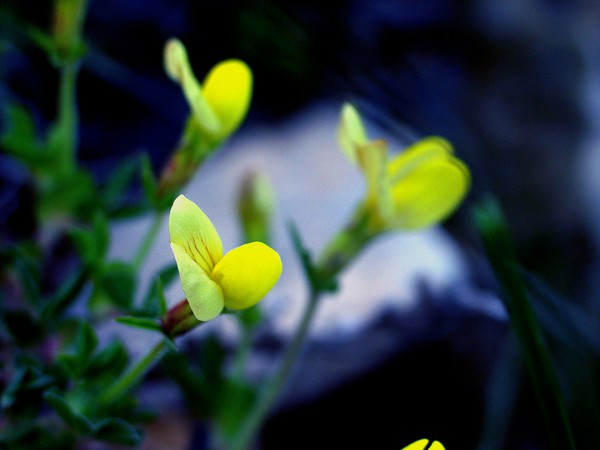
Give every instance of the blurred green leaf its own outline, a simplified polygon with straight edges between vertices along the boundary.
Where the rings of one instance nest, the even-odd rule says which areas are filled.
[[[120,375],[127,366],[129,358],[126,348],[121,340],[113,340],[106,346],[95,354],[91,360],[87,369],[87,373],[91,376],[96,376],[100,375],[105,376],[115,376]]]
[[[74,243],[77,250],[86,265],[91,266],[97,266],[105,258],[110,242],[110,234],[108,220],[104,213],[99,211],[94,214],[93,220],[90,226],[81,226],[72,228],[69,232],[69,234]]]
[[[474,219],[480,233],[487,256],[501,288],[502,298],[507,308],[512,327],[518,340],[522,355],[532,380],[542,412],[545,418],[550,440],[557,450],[574,449],[575,445],[568,416],[564,404],[563,397],[552,360],[539,323],[533,310],[529,295],[519,270],[517,259],[508,227],[500,207],[495,201],[488,199],[478,205],[474,212]]]
[[[77,412],[65,398],[57,392],[53,390],[49,390],[44,395],[44,399],[52,408],[64,421],[67,424],[80,433],[87,435],[94,433],[95,429],[94,424],[85,416]]]
[[[118,215],[120,211],[127,207],[128,190],[132,185],[138,172],[140,163],[139,157],[136,156],[120,162],[108,178],[101,191],[102,197],[107,210],[111,216]]]
[[[228,434],[232,434],[240,427],[255,399],[257,394],[255,388],[249,384],[237,379],[228,379],[220,391],[219,400],[217,404],[216,418],[219,423],[221,430]]]
[[[302,239],[298,230],[294,223],[290,222],[288,227],[294,248],[299,258],[308,282],[311,288],[312,292],[335,292],[338,288],[338,283],[335,277],[324,276],[314,264],[313,264],[311,255],[307,248],[303,244]]]
[[[98,346],[98,338],[94,330],[87,321],[82,321],[75,339],[74,345],[76,353],[79,357],[81,361],[88,361]]]
[[[131,327],[161,332],[162,330],[160,324],[156,320],[142,317],[126,316],[116,318],[116,321],[120,323]]]
[[[178,270],[176,264],[170,264],[159,272],[155,277],[154,283],[152,283],[142,302],[140,313],[151,317],[162,316],[167,312],[167,304],[164,292],[164,287],[170,285],[177,276],[178,274]]]
[[[90,305],[94,310],[99,311],[113,307],[118,307],[126,310],[130,310],[132,306],[136,287],[136,274],[132,266],[126,262],[118,261],[111,261],[102,267],[97,277],[94,287],[94,291],[90,300]]]
[[[158,184],[152,168],[151,160],[147,154],[143,154],[141,160],[141,179],[143,188],[147,199],[152,206],[156,208],[159,202],[157,190]]]
[[[35,168],[44,163],[44,156],[41,150],[41,146],[38,141],[37,134],[31,114],[26,108],[20,105],[14,103],[9,105],[7,113],[7,126],[1,140],[1,144],[6,152],[18,158],[32,168]]]
[[[11,407],[15,402],[17,395],[17,393],[21,387],[26,375],[27,369],[26,367],[19,367],[14,374],[4,389],[0,398],[0,405],[3,410]]]
[[[116,418],[107,418],[96,423],[96,431],[94,435],[95,438],[104,441],[127,445],[135,445],[141,442],[141,437],[137,430],[130,424],[122,419]]]
[[[62,313],[77,300],[79,294],[89,279],[90,271],[87,267],[81,267],[66,280],[63,283],[55,294],[48,299],[42,311],[42,320],[49,320],[54,321],[61,316]]]

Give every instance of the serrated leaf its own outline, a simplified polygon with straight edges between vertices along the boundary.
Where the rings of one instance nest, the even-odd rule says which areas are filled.
[[[161,326],[156,320],[148,318],[143,317],[125,316],[116,318],[116,321],[122,324],[136,328],[145,329],[155,331],[161,331]]]
[[[95,438],[104,441],[127,445],[136,445],[141,441],[141,437],[139,433],[132,425],[120,418],[107,418],[96,423],[96,431],[94,435]]]
[[[44,393],[44,399],[61,418],[70,426],[82,434],[92,434],[95,430],[94,424],[86,417],[74,410],[71,404],[61,395],[54,391],[48,391]]]

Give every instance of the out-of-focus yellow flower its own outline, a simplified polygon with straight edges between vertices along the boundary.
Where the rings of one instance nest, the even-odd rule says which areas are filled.
[[[253,77],[250,69],[243,61],[236,59],[231,59],[220,62],[211,69],[201,85],[196,79],[190,65],[186,49],[180,40],[173,38],[165,44],[164,61],[165,69],[170,78],[180,84],[191,109],[194,120],[210,146],[215,146],[230,136],[239,126],[247,114],[252,96]]]
[[[429,447],[428,445],[430,440],[426,439],[421,439],[403,448],[402,450],[445,450],[444,446],[438,441],[433,441]]]
[[[190,107],[191,112],[177,147],[161,173],[158,185],[158,197],[167,199],[182,189],[196,172],[199,167],[221,144],[235,132],[247,115],[252,95],[253,78],[251,70],[243,61],[231,59],[220,62],[210,70],[201,85],[192,72],[185,46],[177,39],[173,38],[166,43],[164,51],[164,64],[167,75],[180,85]]]
[[[282,271],[282,264],[278,253],[267,245],[259,242],[252,242],[236,248],[223,255],[222,242],[211,221],[197,205],[181,194],[172,205],[169,220],[169,227],[171,246],[179,270],[182,286],[194,316],[201,321],[208,321],[219,315],[225,307],[234,310],[249,308],[257,303],[269,292],[279,279]]]
[[[342,108],[338,138],[341,147],[350,160],[360,168],[365,175],[367,190],[364,207],[369,211],[372,231],[383,231],[391,229],[401,229],[408,230],[422,228],[442,221],[458,207],[470,188],[470,173],[465,164],[454,156],[452,146],[442,137],[429,137],[422,139],[395,157],[388,158],[386,141],[380,140],[369,141],[359,114],[353,106],[347,103]]]

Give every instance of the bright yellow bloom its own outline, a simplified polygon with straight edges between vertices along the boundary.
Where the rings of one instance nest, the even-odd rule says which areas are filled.
[[[413,443],[402,449],[403,450],[445,450],[444,446],[438,441],[431,442],[431,446],[428,447],[429,441],[428,439],[422,439]]]
[[[226,60],[219,63],[211,69],[201,85],[193,74],[184,45],[178,39],[172,38],[165,44],[164,63],[166,72],[173,80],[180,84],[191,109],[193,117],[211,146],[217,145],[232,134],[239,126],[247,114],[252,94],[253,78],[250,68],[242,61],[235,59]]]
[[[449,142],[440,137],[428,137],[419,141],[395,157],[388,158],[386,141],[381,140],[369,141],[359,114],[351,104],[343,104],[338,137],[341,147],[351,161],[360,167],[366,177],[367,191],[365,206],[372,216],[374,231],[383,231],[389,229],[417,229],[437,223],[449,216],[460,204],[470,187],[470,173],[465,164],[453,155],[453,149]]]
[[[169,220],[169,227],[171,246],[179,270],[182,286],[193,313],[198,320],[203,321],[211,320],[220,314],[224,307],[235,310],[248,308],[256,304],[269,292],[279,279],[282,271],[282,264],[278,253],[268,246],[259,242],[252,242],[236,248],[223,255],[222,242],[211,221],[197,205],[181,194],[172,205]]]

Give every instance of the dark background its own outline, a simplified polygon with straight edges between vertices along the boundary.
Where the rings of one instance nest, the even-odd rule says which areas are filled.
[[[594,241],[598,224],[589,221],[579,185],[579,162],[585,140],[594,130],[586,92],[590,78],[598,77],[597,59],[589,59],[599,15],[598,3],[555,0],[509,1],[388,0],[276,1],[91,0],[85,28],[89,49],[78,81],[81,127],[79,159],[101,179],[127,155],[148,150],[156,168],[165,163],[189,110],[177,86],[165,77],[162,66],[162,47],[167,38],[177,36],[186,44],[195,73],[200,77],[217,61],[230,57],[242,58],[252,67],[255,77],[254,99],[246,127],[265,122],[275,126],[319,100],[354,101],[366,115],[399,139],[408,140],[435,133],[447,137],[472,170],[474,188],[463,209],[444,226],[461,244],[472,265],[474,285],[494,289],[470,221],[469,209],[484,193],[496,195],[507,214],[524,265],[592,314],[597,313],[597,257]],[[440,312],[439,302],[423,311],[426,322],[423,331],[376,370],[332,391],[318,401],[289,409],[274,417],[264,431],[264,448],[280,448],[290,440],[304,446],[347,448],[396,448],[422,437],[438,438],[450,449],[474,449],[481,440],[485,409],[485,394],[494,363],[506,344],[507,324],[460,309]],[[41,130],[54,118],[57,75],[42,51],[26,36],[27,27],[49,28],[50,2],[8,0],[0,6],[2,42],[0,76],[2,102],[18,101],[30,107]],[[502,449],[546,449],[539,413],[524,376]],[[2,222],[6,227],[19,217],[13,199],[25,195],[24,181],[12,162],[2,155]],[[379,327],[389,330],[399,326],[383,317]]]

